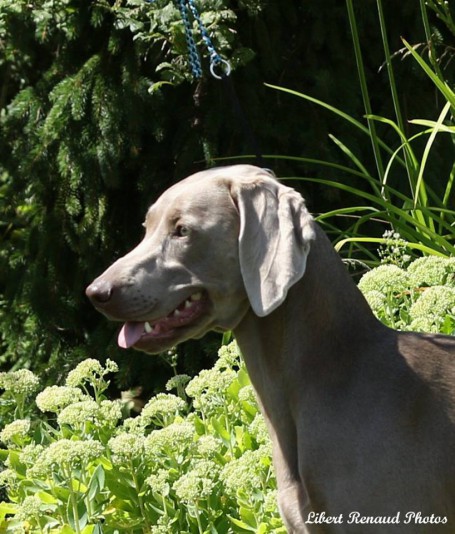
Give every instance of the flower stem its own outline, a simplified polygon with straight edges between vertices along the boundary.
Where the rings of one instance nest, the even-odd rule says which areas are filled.
[[[69,490],[70,494],[71,504],[73,512],[74,522],[74,527],[77,534],[81,534],[79,522],[79,517],[76,494],[73,489],[72,484],[71,470],[69,470],[69,474],[67,474],[67,486]],[[71,524],[70,520],[68,524]]]
[[[140,495],[140,488],[137,477],[136,476],[136,470],[133,464],[133,463],[131,459],[130,462],[131,472],[134,484],[137,494],[139,507],[144,521],[145,528],[145,532],[150,532],[151,529],[147,519],[143,501],[142,497]]]
[[[200,514],[198,506],[196,500],[194,504],[195,506],[196,518],[198,526],[199,534],[203,534],[204,532],[200,518]]]

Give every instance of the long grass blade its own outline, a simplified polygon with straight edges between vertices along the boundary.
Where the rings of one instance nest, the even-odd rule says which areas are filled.
[[[450,102],[452,107],[455,107],[455,94],[447,84],[437,75],[420,55],[407,41],[403,39],[404,44],[414,58],[441,93],[444,95],[445,99]]]
[[[356,60],[359,79],[365,111],[367,116],[372,114],[372,110],[366,78],[357,26],[352,0],[346,0],[348,15]],[[370,133],[370,138],[376,163],[377,170],[380,181],[382,182],[384,175],[384,169],[375,124],[367,118],[368,126]]]
[[[385,20],[381,0],[377,0],[377,6],[382,40],[385,57],[390,89],[392,97],[398,129],[401,135],[405,138],[405,123],[401,111],[396,83],[392,63],[392,59],[388,42]],[[405,165],[411,190],[415,190],[415,171],[416,169],[415,162],[410,153],[410,147],[406,144],[404,144],[404,157],[406,164]]]
[[[350,149],[340,140],[331,134],[329,134],[329,138],[341,149],[344,154],[346,154],[356,167],[360,170],[361,176],[367,178],[372,187],[376,194],[380,194],[380,191],[376,184],[377,180],[371,176],[366,168]]]
[[[416,214],[420,211],[427,213],[430,211],[424,207],[413,210],[411,203],[409,208],[401,208],[372,194],[347,185],[346,184],[318,178],[305,177],[302,181],[308,181],[318,183],[332,187],[335,187],[365,199],[372,203],[373,205],[377,205],[387,212],[389,221],[398,229],[399,227],[401,236],[408,241],[421,242],[430,248],[432,247],[445,254],[455,254],[455,246],[449,241],[455,239],[455,235],[453,234],[447,238],[437,233],[423,224],[416,218]],[[451,228],[450,224],[444,223],[446,225]]]
[[[302,98],[328,110],[337,115],[351,124],[365,135],[370,136],[370,130],[362,123],[343,111],[323,101],[304,93],[299,92],[291,89],[266,83],[265,86],[277,90]],[[379,146],[389,154],[392,154],[394,150],[391,148],[378,137],[377,139]],[[399,160],[402,165],[406,165],[403,160]]]
[[[429,50],[429,57],[433,67],[438,76],[442,81],[443,76],[441,71],[436,53],[433,37],[428,17],[427,11],[426,0],[419,0],[422,19],[423,24],[425,32],[426,40],[428,44]]]
[[[415,208],[418,202],[422,203],[427,201],[427,197],[424,184],[424,172],[430,151],[440,127],[442,124],[451,108],[450,102],[447,102],[439,116],[435,127],[432,131],[425,146],[421,159],[420,168],[417,180],[414,201],[414,206]],[[431,224],[431,218],[429,222]]]
[[[390,239],[381,238],[365,237],[354,237],[350,238],[346,238],[336,243],[335,248],[338,252],[342,249],[345,244],[350,243],[369,243],[386,244],[391,243]],[[406,242],[406,246],[411,249],[418,250],[425,253],[425,254],[438,256],[443,257],[447,257],[447,255],[432,248],[424,245],[420,243],[412,242]]]

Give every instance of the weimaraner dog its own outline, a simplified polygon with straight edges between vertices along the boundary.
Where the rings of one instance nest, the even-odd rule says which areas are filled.
[[[280,509],[289,533],[402,533],[417,534],[455,533],[455,337],[395,332],[378,322],[322,230],[311,218],[299,193],[275,180],[269,171],[252,166],[238,165],[199,172],[169,188],[149,209],[145,220],[145,237],[136,248],[113,264],[86,289],[95,307],[109,318],[125,322],[119,336],[119,345],[153,353],[161,352],[189,338],[199,338],[210,330],[233,330],[245,361],[272,439]]]

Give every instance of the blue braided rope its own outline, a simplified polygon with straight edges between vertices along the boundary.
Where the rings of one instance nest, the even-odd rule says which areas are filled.
[[[208,51],[210,63],[210,71],[215,78],[222,78],[215,73],[215,67],[222,65],[224,76],[229,76],[231,69],[230,64],[219,55],[212,41],[206,28],[203,23],[198,10],[195,4],[194,0],[175,0],[183,22],[186,42],[188,47],[189,61],[192,73],[195,78],[202,78],[202,67],[200,58],[194,37],[192,26],[189,16],[188,7],[191,12],[192,16],[196,22],[203,41]],[[145,0],[150,4],[157,0]]]
[[[182,19],[184,26],[185,32],[185,36],[187,44],[191,69],[194,77],[197,78],[202,78],[202,68],[201,63],[194,38],[191,24],[188,16],[187,7],[187,0],[176,0]]]
[[[194,0],[187,0],[188,5],[196,21],[203,40],[209,53],[211,65],[219,65],[222,61],[221,57],[216,50],[206,28],[203,23],[200,15],[195,5]]]

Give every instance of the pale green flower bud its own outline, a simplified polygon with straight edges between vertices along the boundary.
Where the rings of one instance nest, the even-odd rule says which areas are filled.
[[[185,386],[191,379],[192,378],[188,375],[184,374],[180,374],[175,376],[168,380],[166,384],[166,390],[169,391],[176,389],[178,390],[180,386],[181,387]]]
[[[199,375],[192,379],[186,388],[186,392],[189,397],[193,398],[193,406],[198,409],[205,408],[208,412],[217,407],[225,405],[224,393],[234,381],[237,377],[236,372],[229,368],[221,371],[214,367],[214,368],[206,370],[202,370]]]
[[[419,288],[417,287],[441,286],[445,285],[455,288],[455,258],[445,258],[434,256],[425,256],[414,261],[408,268],[408,273],[412,287]]]
[[[227,345],[221,346],[218,352],[218,358],[215,364],[214,368],[220,370],[227,369],[231,369],[239,366],[240,356],[240,350],[235,340]]]
[[[364,293],[365,298],[373,311],[377,314],[382,311],[385,305],[386,301],[386,296],[382,293],[376,290],[372,290]]]
[[[168,534],[175,531],[175,525],[173,517],[169,515],[165,514],[160,516],[157,521],[155,525],[151,526],[150,534]]]
[[[372,291],[377,291],[385,295],[404,292],[410,288],[410,283],[408,273],[395,265],[381,265],[366,273],[361,279],[358,285],[359,289],[364,293]]]
[[[115,427],[122,418],[122,402],[119,400],[110,401],[108,400],[103,400],[100,405],[99,414],[101,419],[101,423],[105,426]]]
[[[99,426],[108,427],[115,427],[122,416],[121,409],[121,405],[119,401],[112,401],[104,400],[99,404],[93,400],[85,400],[71,404],[62,410],[58,416],[57,420],[60,425],[66,424],[75,427],[83,427],[87,421]]]
[[[91,382],[100,378],[111,372],[118,372],[118,365],[113,361],[109,359],[106,360],[106,365],[104,368],[98,360],[92,358],[88,358],[77,365],[76,368],[69,372],[66,381],[66,385],[74,387],[81,385],[88,381]]]
[[[223,447],[223,443],[220,439],[210,435],[203,435],[197,440],[196,445],[197,451],[201,456],[206,458],[210,458],[216,455]]]
[[[179,397],[171,394],[159,393],[146,404],[143,409],[140,416],[146,422],[164,423],[166,419],[173,418],[177,415],[185,410],[187,406],[185,401]]]
[[[2,471],[0,471],[0,486],[11,486],[18,478],[17,472],[9,468]]]
[[[74,427],[78,427],[89,421],[94,422],[96,421],[99,410],[99,405],[93,400],[86,400],[73,403],[63,409],[59,414],[57,418],[57,421],[60,426],[66,424]]]
[[[22,369],[20,370],[6,373],[4,372],[0,373],[0,387],[14,395],[23,395],[27,396],[35,393],[39,386],[39,378],[27,369]]]
[[[182,453],[193,447],[194,444],[195,430],[192,424],[187,422],[173,423],[162,429],[152,431],[146,439],[144,444],[146,453],[149,457],[160,456],[164,454],[174,456]]]
[[[264,481],[268,478],[271,468],[271,447],[267,445],[262,445],[258,450],[248,450],[240,457],[226,464],[221,471],[221,478],[223,479],[227,493],[235,497],[238,490],[242,490],[250,492],[262,486]]]
[[[239,394],[238,392],[239,400],[242,401],[247,402],[253,406],[257,406],[256,394],[255,393],[254,389],[251,385],[247,385],[240,389]]]
[[[447,315],[455,316],[455,288],[444,286],[435,286],[427,288],[416,302],[412,306],[410,310],[410,315],[413,320],[410,327],[420,330],[424,327],[426,331],[433,332],[437,332]]]
[[[169,494],[170,489],[169,478],[169,471],[165,469],[159,469],[157,472],[149,476],[146,480],[146,484],[150,487],[153,492],[161,495],[165,497]]]
[[[19,439],[26,437],[30,429],[30,419],[17,419],[11,423],[6,425],[0,433],[0,439],[3,443],[8,444],[12,443]]]
[[[272,490],[267,491],[264,497],[264,508],[266,511],[278,514],[277,494],[277,490],[274,489]]]
[[[79,388],[66,386],[51,386],[46,388],[36,396],[36,403],[39,409],[43,412],[47,411],[56,413],[69,405],[79,401],[89,399],[89,397],[82,392]]]
[[[119,368],[117,363],[114,361],[108,358],[105,363],[105,369],[106,373],[113,373],[118,372]]]
[[[62,466],[73,468],[78,468],[91,462],[102,455],[104,451],[104,447],[100,442],[93,440],[75,440],[63,439],[53,443],[40,454],[34,466],[30,467],[27,471],[27,475],[32,477],[37,476],[37,477],[48,476],[54,471],[54,466],[61,470]]]
[[[143,457],[144,449],[144,444],[145,438],[139,435],[122,432],[108,441],[108,446],[112,453],[112,459],[114,463],[128,463],[132,460],[137,459],[141,459]]]
[[[33,495],[25,497],[19,507],[15,517],[20,521],[26,521],[40,516],[41,512],[42,503],[40,499]]]
[[[207,499],[211,495],[216,484],[215,480],[218,479],[219,471],[219,466],[215,463],[209,460],[199,460],[193,464],[192,469],[183,475],[172,485],[178,498],[184,502],[191,503]]]
[[[39,456],[40,456],[44,449],[43,445],[31,443],[33,444],[26,445],[20,452],[19,457],[20,462],[28,467],[35,465]]]
[[[266,444],[270,444],[270,439],[269,435],[264,418],[261,413],[258,412],[252,422],[249,426],[249,430],[255,439],[257,443]]]

